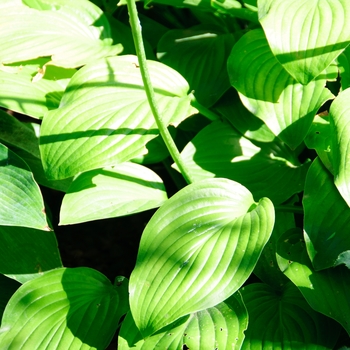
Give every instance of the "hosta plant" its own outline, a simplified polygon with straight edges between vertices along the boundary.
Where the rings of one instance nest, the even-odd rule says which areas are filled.
[[[162,0],[126,1],[0,0],[0,310],[1,316],[0,349],[106,349],[113,338],[119,349],[221,349],[344,349],[349,345],[350,321],[350,125],[350,2],[345,0]],[[113,282],[99,271],[87,267],[69,268],[63,267],[56,239],[52,211],[43,195],[44,188],[65,193],[59,212],[59,225],[64,226],[130,215],[159,207],[142,232],[134,268],[130,276],[116,276]],[[153,169],[154,163],[167,170],[174,180],[175,195],[167,193],[163,180]]]

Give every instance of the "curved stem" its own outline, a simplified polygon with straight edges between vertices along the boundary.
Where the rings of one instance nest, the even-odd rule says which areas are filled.
[[[134,43],[139,63],[142,79],[149,104],[160,133],[173,159],[187,183],[192,183],[193,181],[187,168],[182,160],[179,152],[167,128],[163,121],[156,103],[155,94],[152,86],[148,69],[141,31],[141,27],[136,7],[135,0],[127,0],[127,4],[130,20]]]

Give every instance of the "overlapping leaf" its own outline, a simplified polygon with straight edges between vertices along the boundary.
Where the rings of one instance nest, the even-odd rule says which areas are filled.
[[[290,282],[283,287],[282,292],[277,292],[269,286],[264,284],[251,284],[245,287],[241,291],[244,302],[247,308],[249,317],[249,323],[242,349],[243,350],[253,349],[260,350],[269,349],[302,350],[313,349],[318,350],[333,349],[338,337],[340,328],[334,321],[312,310],[296,287]]]
[[[0,275],[0,319],[2,318],[3,312],[9,300],[14,293],[20,286],[20,284],[12,279],[9,278],[1,274]]]
[[[118,349],[123,350],[134,349],[145,350],[158,348],[171,350],[184,349],[202,349],[211,348],[240,350],[244,337],[243,331],[247,328],[248,320],[246,309],[238,292],[231,297],[223,302],[215,306],[183,317],[151,336],[145,339],[143,339],[132,318],[131,313],[128,314],[123,322],[118,339]]]
[[[10,300],[5,310],[0,330],[0,342],[3,348],[32,349],[42,350],[63,348],[69,350],[78,349],[105,349],[115,333],[120,317],[128,311],[127,288],[125,281],[116,286],[112,285],[106,277],[93,269],[85,268],[67,269],[63,268],[51,271],[36,279],[28,282],[19,288]]]
[[[315,310],[338,321],[346,330],[350,334],[349,316],[350,310],[350,297],[348,292],[350,287],[350,273],[348,268],[344,266],[337,266],[337,267],[316,272],[313,268],[307,254],[301,231],[288,231],[279,239],[278,255],[277,260],[280,268],[285,274],[299,289],[311,307]]]
[[[40,59],[27,62],[23,62],[19,63],[15,66],[7,66],[0,67],[0,106],[36,118],[42,118],[47,111],[58,107],[65,88],[68,83],[70,77],[75,73],[75,69],[65,69],[51,66],[46,69],[45,78],[37,80],[33,78],[47,61],[44,59]]]
[[[309,129],[315,115],[322,104],[333,97],[329,90],[325,88],[326,76],[317,79],[305,86],[298,83],[287,73],[271,52],[264,33],[261,29],[256,29],[244,35],[233,48],[228,61],[228,68],[231,84],[238,90],[241,100],[247,109],[266,123],[269,129],[284,142],[294,149],[303,141]]]
[[[184,149],[181,154],[195,180],[214,177],[225,177],[241,183],[251,191],[255,199],[267,196],[276,204],[282,203],[294,194],[302,191],[309,163],[300,164],[295,154],[282,143],[277,140],[269,143],[254,143],[238,134],[229,124],[217,121],[211,124],[198,133]]]
[[[349,97],[350,99],[350,89],[346,89],[340,93],[332,104],[330,110],[330,118],[332,141],[332,156],[334,175],[334,182],[338,189],[341,195],[350,207],[350,164],[349,160],[350,150],[349,138],[350,132],[350,126],[348,122],[350,114]]]
[[[50,230],[46,221],[45,208],[39,187],[34,180],[33,175],[24,161],[4,145],[0,144],[0,225],[21,226],[35,228],[41,230]]]
[[[157,135],[158,131],[145,94],[136,56],[121,56],[98,61],[83,68],[72,78],[62,99],[59,110],[49,112],[45,117],[42,125],[40,141],[44,167],[49,178],[63,178],[73,176],[80,172],[112,165],[123,162],[144,154],[146,143]],[[187,95],[189,87],[186,81],[174,70],[160,63],[149,61],[149,67],[158,105],[166,124],[176,124],[197,111],[190,106],[191,95]]]
[[[308,252],[315,270],[319,270],[334,266],[343,263],[341,256],[347,252],[350,252],[350,239],[349,235],[350,227],[350,209],[339,193],[333,181],[333,177],[317,157],[313,163],[309,170],[306,181],[303,203],[305,213],[304,226],[305,238]],[[350,268],[350,260],[348,263]]]
[[[60,224],[63,225],[127,215],[159,207],[167,198],[167,196],[164,185],[160,177],[148,168],[132,163],[123,163],[113,167],[94,170],[80,174],[74,180],[63,199],[60,214]]]
[[[333,168],[332,153],[332,142],[331,137],[332,133],[328,116],[317,115],[314,120],[309,130],[307,137],[305,138],[305,142],[306,146],[310,149],[314,149],[325,167],[333,174],[334,172]]]
[[[240,184],[226,179],[210,179],[196,182],[184,188],[166,202],[151,219],[146,227],[141,239],[136,266],[130,278],[130,304],[133,317],[144,338],[185,315],[211,307],[223,301],[231,295],[241,286],[251,273],[272,231],[274,220],[274,211],[271,201],[265,197],[256,204],[250,192]]]
[[[231,33],[226,33],[220,28],[214,26],[210,27],[202,25],[198,25],[184,30],[179,29],[168,31],[161,39],[158,44],[157,53],[158,58],[164,63],[175,69],[186,78],[197,100],[202,104],[208,107],[214,104],[230,86],[226,71],[222,67],[226,65],[227,59],[236,39]]]
[[[242,103],[237,92],[232,88],[228,90],[214,107],[217,111],[221,114],[240,132],[247,138],[257,141],[266,142],[271,142],[275,140],[275,136],[267,126],[262,120],[258,118],[246,109]]]
[[[29,228],[9,226],[0,226],[0,273],[5,274],[9,277],[23,283],[29,280],[39,277],[43,272],[62,267],[62,264],[55,233],[42,231]]]
[[[301,84],[307,84],[316,78],[350,43],[350,3],[346,0],[326,0],[322,1],[316,0],[261,0],[258,5],[259,9],[259,19],[265,32],[269,44],[273,53],[286,70]]]
[[[0,27],[0,62],[5,63],[24,61],[45,56],[51,56],[51,64],[68,68],[74,68],[107,56],[114,56],[122,51],[121,45],[112,45],[112,41],[108,22],[100,9],[92,3],[86,0],[78,0],[71,2],[63,0],[45,1],[41,0],[33,1],[26,1],[27,6],[19,0],[4,0],[0,5],[2,16]]]
[[[343,90],[344,90],[350,87],[350,48],[349,46],[338,56],[337,61],[337,63],[339,68],[339,72],[341,79],[341,86]]]

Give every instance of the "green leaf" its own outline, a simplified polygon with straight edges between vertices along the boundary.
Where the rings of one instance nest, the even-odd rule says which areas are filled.
[[[129,287],[131,311],[137,326],[144,337],[148,336],[185,315],[211,307],[221,302],[234,293],[246,280],[251,273],[272,231],[274,220],[274,212],[272,202],[265,197],[256,203],[248,190],[238,183],[225,179],[209,179],[196,182],[184,188],[162,205],[146,226],[141,239],[136,266],[131,275]]]
[[[305,142],[306,146],[310,149],[315,149],[320,159],[325,167],[334,175],[332,156],[332,143],[331,139],[332,135],[332,131],[330,125],[329,118],[326,116],[316,115],[316,116],[309,130],[307,137],[305,138]]]
[[[333,349],[339,335],[340,327],[330,319],[312,310],[296,287],[291,283],[286,284],[281,292],[277,292],[268,285],[260,284],[251,284],[241,289],[242,296],[249,315],[249,323],[242,349],[242,350],[255,349],[253,350],[273,349],[296,350],[294,349],[307,350],[316,350]]]
[[[34,180],[33,175],[24,161],[4,145],[0,144],[0,225],[19,226],[34,228],[41,230],[49,231],[50,229],[46,220],[45,209],[42,196],[38,185]]]
[[[177,29],[169,31],[163,36],[158,44],[157,53],[157,57],[164,63],[175,69],[186,78],[198,102],[208,107],[212,106],[223,94],[230,86],[226,70],[222,69],[226,64],[230,52],[236,40],[232,33],[224,33],[223,29],[215,26],[209,27],[206,25],[200,25],[185,29]]]
[[[265,122],[269,129],[292,149],[296,149],[302,142],[306,135],[319,108],[328,100],[334,97],[329,90],[325,88],[327,73],[305,86],[300,84],[288,74],[272,53],[262,29],[256,29],[245,34],[234,46],[228,60],[228,71],[231,83],[238,91],[241,99],[246,108],[252,113]]]
[[[350,238],[349,234],[350,228],[350,209],[339,193],[333,182],[333,177],[323,165],[317,157],[310,168],[306,179],[303,203],[305,213],[304,224],[304,232],[308,253],[315,270],[319,270],[335,266],[344,262],[340,260],[343,253],[350,251]]]
[[[2,318],[3,312],[8,302],[11,297],[20,286],[20,283],[17,282],[1,274],[0,275],[0,319]]]
[[[97,271],[87,268],[80,268],[70,269],[62,268],[51,271],[36,279],[28,282],[19,288],[10,300],[5,310],[0,331],[0,341],[3,348],[30,349],[42,350],[47,349],[105,349],[111,340],[116,330],[120,317],[128,311],[127,288],[125,281],[114,287],[108,279]]]
[[[279,240],[277,261],[281,269],[285,274],[299,289],[311,307],[315,310],[325,315],[334,319],[341,324],[350,336],[350,326],[349,322],[350,306],[350,296],[348,292],[350,287],[350,270],[344,266],[341,266],[316,272],[313,268],[307,253],[301,230],[286,232]]]
[[[121,56],[97,61],[84,67],[75,74],[67,88],[61,102],[60,108],[47,114],[43,121],[40,142],[44,168],[49,179],[58,179],[73,176],[80,172],[118,164],[139,156],[146,153],[145,145],[159,133],[149,106],[144,89],[136,56]],[[148,63],[159,109],[163,112],[164,123],[176,125],[188,116],[197,112],[190,105],[191,95],[187,95],[189,87],[186,81],[175,71],[165,65],[150,60]]]
[[[149,169],[143,166],[131,163],[123,163],[113,167],[95,170],[83,173],[77,176],[72,183],[63,199],[60,215],[60,225],[72,224],[89,221],[127,215],[159,207],[163,202],[167,200],[167,196],[164,185],[160,177],[155,173]]]
[[[129,312],[126,317],[121,328],[118,340],[118,349],[122,350],[133,349],[145,350],[158,348],[171,350],[184,349],[202,349],[207,348],[228,349],[226,348],[240,350],[244,337],[243,331],[247,328],[248,320],[247,313],[240,294],[237,292],[227,300],[213,307],[183,317],[144,340]]]
[[[38,57],[51,56],[51,60],[48,64],[69,68],[81,66],[89,62],[93,62],[102,57],[113,56],[123,51],[121,45],[112,45],[109,24],[103,13],[97,6],[86,0],[68,1],[64,0],[44,1],[27,1],[28,5],[34,8],[28,7],[19,0],[11,1],[5,0],[0,5],[0,10],[4,15],[1,23],[3,30],[0,31],[0,61],[5,64],[33,59]]]
[[[332,155],[334,175],[334,182],[338,190],[346,202],[350,207],[350,165],[348,160],[350,152],[350,146],[348,140],[348,136],[350,132],[350,126],[348,122],[350,111],[349,101],[350,93],[350,89],[346,89],[339,94],[332,104],[329,112],[330,114],[330,120],[332,140]]]
[[[1,110],[0,111],[0,141],[5,143],[9,146],[14,146],[22,149],[36,157],[40,159],[40,154],[38,142],[38,139],[31,125],[21,123],[18,119]]]
[[[9,226],[0,226],[0,273],[5,274],[9,277],[23,283],[27,281],[40,276],[43,272],[57,268],[62,267],[62,264],[55,234],[54,232],[47,232],[28,228]]]
[[[327,68],[336,57],[347,47],[350,42],[350,4],[348,0],[325,0],[321,1],[317,0],[260,0],[258,5],[259,9],[259,19],[273,53],[286,70],[299,82],[306,85],[320,75],[323,70]]]
[[[276,212],[274,228],[271,236],[269,240],[265,246],[254,270],[254,274],[263,282],[274,288],[276,291],[281,290],[284,285],[289,281],[286,277],[281,271],[278,266],[276,258],[276,249],[278,240],[281,235],[286,231],[291,228],[295,227],[294,214],[290,213],[282,212]]]
[[[242,103],[236,90],[232,88],[227,91],[214,107],[218,112],[222,115],[244,136],[249,139],[262,142],[271,142],[275,140],[275,136],[267,126],[262,120],[258,118],[247,110]]]
[[[308,161],[301,165],[296,154],[278,140],[268,143],[253,142],[245,138],[237,132],[228,124],[217,121],[212,123],[197,134],[181,153],[182,157],[194,179],[199,180],[214,177],[225,177],[238,182],[247,187],[252,193],[256,200],[265,196],[270,198],[276,205],[285,201],[294,194],[303,190],[305,178],[309,165]]]
[[[341,88],[344,90],[350,87],[350,48],[349,46],[338,56],[337,60],[341,82]]]

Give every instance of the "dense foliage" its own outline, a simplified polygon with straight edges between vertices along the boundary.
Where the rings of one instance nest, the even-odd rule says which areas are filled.
[[[105,349],[118,331],[118,349],[318,349],[344,349],[349,345],[350,323],[350,235],[350,1],[342,0],[146,0],[137,4],[133,0],[112,1],[62,0],[0,0],[0,265],[1,349]],[[64,268],[62,264],[51,218],[51,210],[43,200],[43,187],[64,192],[60,212],[60,225],[68,225],[133,214],[160,207],[144,228],[134,269],[129,279],[118,275],[113,284],[105,275],[91,268]],[[152,164],[168,164],[170,159],[174,164],[167,168],[178,189],[170,198],[160,177],[152,169]]]

